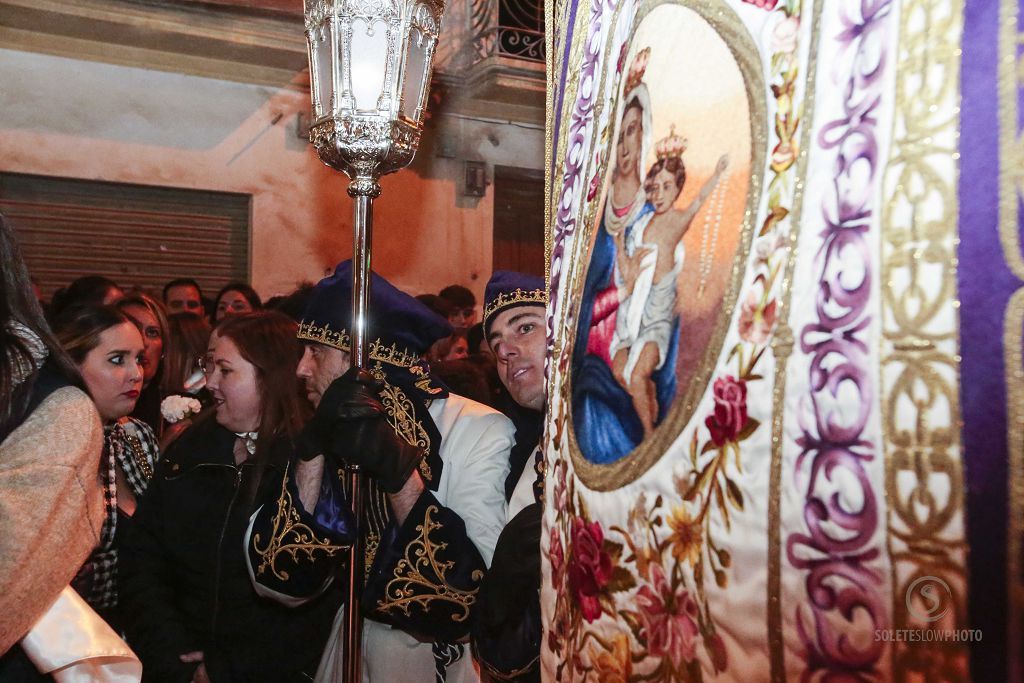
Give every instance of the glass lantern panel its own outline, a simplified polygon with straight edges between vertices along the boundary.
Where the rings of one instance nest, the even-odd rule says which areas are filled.
[[[368,22],[362,19],[356,19],[352,24],[351,61],[351,90],[354,96],[357,110],[364,111],[377,110],[379,98],[383,90],[387,64],[390,57],[388,49],[388,35],[387,24],[383,21]]]
[[[313,53],[316,72],[315,77],[316,91],[321,107],[320,112],[314,112],[316,116],[331,115],[331,100],[335,91],[332,70],[332,52],[331,35],[326,24],[316,29],[313,34]]]
[[[427,68],[427,53],[430,47],[431,39],[424,35],[416,26],[410,28],[403,87],[402,88],[402,102],[401,111],[409,119],[417,120],[417,108],[423,105],[420,101]]]

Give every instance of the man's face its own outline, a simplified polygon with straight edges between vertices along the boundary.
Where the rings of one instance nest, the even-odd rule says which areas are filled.
[[[546,396],[544,366],[546,351],[544,320],[545,309],[540,306],[516,306],[500,312],[491,324],[487,340],[496,357],[499,377],[517,404],[536,410],[542,409]]]
[[[186,284],[184,285],[176,285],[168,289],[165,302],[170,313],[188,312],[198,315],[202,315],[203,311],[200,293],[197,288],[191,285]]]
[[[317,407],[324,393],[333,381],[343,375],[351,367],[350,353],[318,343],[306,343],[304,353],[298,365],[296,373],[299,379],[304,381],[308,399]]]

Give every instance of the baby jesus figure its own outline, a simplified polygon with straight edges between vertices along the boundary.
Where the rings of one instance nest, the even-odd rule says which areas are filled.
[[[654,215],[642,228],[629,236],[631,243],[618,251],[618,265],[624,298],[643,301],[642,312],[631,330],[625,326],[626,316],[619,316],[612,353],[612,371],[617,381],[629,392],[646,437],[653,431],[659,412],[655,383],[651,377],[664,363],[676,319],[677,281],[685,259],[685,249],[682,240],[700,209],[717,185],[728,164],[728,155],[721,156],[712,175],[701,188],[694,200],[684,209],[673,208],[687,179],[682,155],[686,148],[686,140],[675,135],[673,125],[669,136],[656,145],[657,161],[648,172],[644,185],[648,202],[654,207]]]

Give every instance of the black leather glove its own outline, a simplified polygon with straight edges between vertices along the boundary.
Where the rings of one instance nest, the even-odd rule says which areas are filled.
[[[540,503],[533,503],[522,510],[505,526],[498,539],[490,567],[483,580],[477,601],[480,624],[489,631],[507,628],[518,619],[528,604],[535,599],[541,583],[540,562],[541,551],[540,546],[542,507]]]
[[[471,626],[471,639],[474,655],[494,680],[539,683],[539,660],[542,632],[539,590],[541,582],[540,563],[541,504],[535,503],[525,508],[512,519],[499,536],[490,568],[484,578],[474,606],[474,616]]]
[[[322,397],[313,417],[298,439],[299,456],[307,460],[320,454],[358,466],[367,474],[373,477],[387,493],[396,493],[401,489],[424,455],[423,450],[408,443],[398,435],[386,420],[384,407],[380,401],[379,394],[382,384],[367,371],[353,367],[330,385]]]

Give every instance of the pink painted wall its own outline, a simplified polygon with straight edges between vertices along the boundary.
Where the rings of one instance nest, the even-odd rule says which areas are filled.
[[[290,291],[299,282],[318,279],[338,261],[351,255],[351,203],[345,191],[347,178],[321,164],[311,147],[295,135],[297,114],[309,109],[306,93],[14,51],[0,50],[0,170],[108,181],[246,193],[252,195],[251,280],[263,297]],[[411,293],[434,292],[452,282],[469,286],[480,298],[491,268],[493,192],[480,199],[462,197],[460,190],[464,159],[482,159],[491,163],[528,168],[542,168],[543,130],[448,116],[436,116],[412,167],[382,180],[383,194],[375,204],[374,269]],[[432,151],[438,135],[447,136],[457,153],[457,159],[439,158]]]

